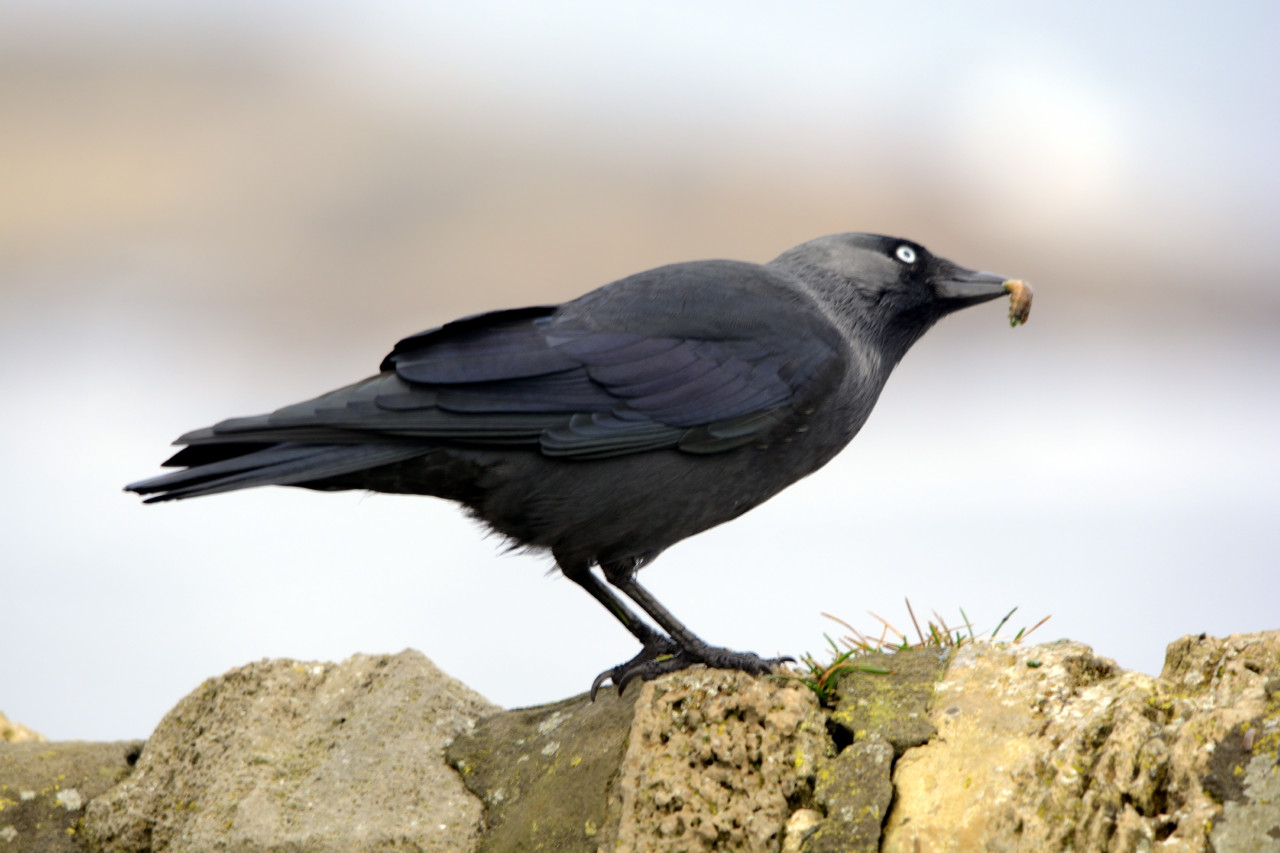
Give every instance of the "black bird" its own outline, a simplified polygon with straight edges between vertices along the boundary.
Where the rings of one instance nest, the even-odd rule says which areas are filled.
[[[126,486],[154,503],[263,485],[423,494],[454,500],[516,545],[551,552],[560,570],[607,608],[644,646],[636,657],[597,676],[592,692],[608,679],[618,686],[697,663],[760,673],[780,662],[703,643],[636,581],[636,571],[668,547],[689,536],[735,518],[825,464],[853,438],[868,417],[892,369],[928,328],[951,311],[1000,297],[1022,285],[957,266],[909,240],[866,234],[839,234],[803,243],[764,265],[722,260],[673,264],[624,278],[561,305],[504,310],[465,318],[399,341],[373,377],[270,414],[231,419],[178,438],[183,449],[163,464],[182,470]],[[651,628],[592,572],[593,566],[658,625]]]

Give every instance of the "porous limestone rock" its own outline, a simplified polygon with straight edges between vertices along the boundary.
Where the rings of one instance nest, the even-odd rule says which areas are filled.
[[[815,694],[793,681],[697,668],[645,683],[638,699],[628,747],[620,772],[622,803],[616,850],[631,853],[654,851],[780,851],[788,822],[797,807],[810,807],[815,770],[832,746]]]
[[[1036,646],[980,642],[961,647],[937,690],[929,715],[939,734],[930,743],[908,751],[894,767],[895,802],[881,842],[883,851],[1038,851],[1042,850],[1280,852],[1280,801],[1277,797],[1277,743],[1280,739],[1280,632],[1218,638],[1188,637],[1171,644],[1160,679],[1124,670],[1082,645],[1065,641]]]
[[[461,851],[474,846],[482,808],[443,759],[444,747],[479,718],[498,709],[439,670],[418,652],[406,651],[393,656],[357,655],[338,665],[275,660],[248,665],[208,681],[180,702],[164,719],[145,746],[133,776],[89,805],[84,828],[94,849],[116,853],[297,850],[312,853],[396,850]]]

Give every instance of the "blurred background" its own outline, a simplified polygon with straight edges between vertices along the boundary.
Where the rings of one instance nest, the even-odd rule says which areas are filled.
[[[563,698],[636,651],[629,634],[540,557],[505,555],[452,505],[430,499],[269,489],[146,508],[120,487],[152,474],[182,431],[303,399],[372,373],[396,339],[467,313],[563,300],[624,275],[671,261],[723,257],[762,262],[811,237],[853,229],[907,236],[962,264],[1031,280],[1037,289],[1030,325],[1010,331],[1002,301],[947,318],[904,359],[863,433],[836,462],[738,521],[679,544],[643,573],[646,585],[706,640],[769,654],[820,651],[829,611],[874,634],[873,610],[907,631],[902,601],[987,632],[1015,604],[1012,631],[1052,614],[1036,639],[1075,638],[1127,667],[1158,673],[1165,644],[1186,633],[1226,634],[1280,627],[1280,284],[1280,8],[1271,3],[913,3],[259,2],[124,0],[0,1],[0,630],[0,710],[55,739],[141,738],[201,680],[264,656],[327,660],[414,647],[495,702],[512,707]]]

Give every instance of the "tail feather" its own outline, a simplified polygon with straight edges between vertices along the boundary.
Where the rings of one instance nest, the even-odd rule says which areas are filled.
[[[403,461],[429,453],[431,448],[393,444],[325,445],[282,443],[240,455],[133,483],[125,487],[127,491],[149,496],[147,503],[194,497],[265,485],[297,485]]]

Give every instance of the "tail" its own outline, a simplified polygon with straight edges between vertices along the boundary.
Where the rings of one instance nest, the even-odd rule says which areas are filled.
[[[145,503],[150,503],[194,497],[266,485],[302,485],[408,460],[431,452],[429,447],[390,443],[336,444],[227,442],[212,444],[196,444],[186,447],[164,463],[165,467],[182,467],[182,470],[129,484],[124,490],[147,496]]]

